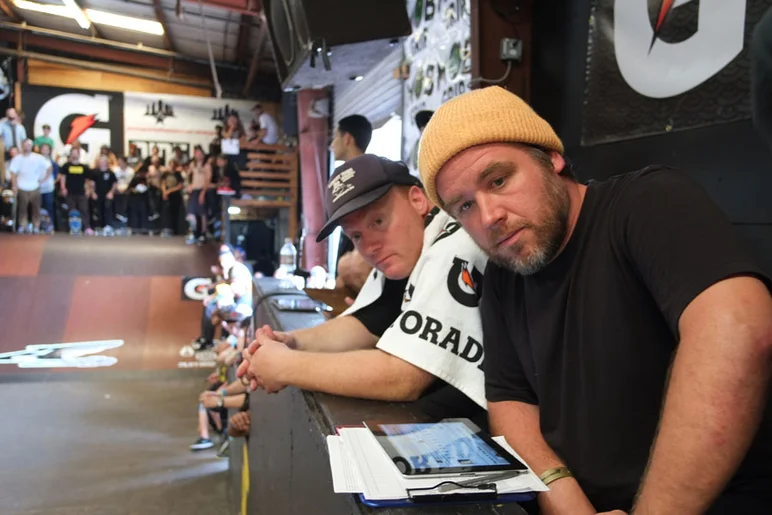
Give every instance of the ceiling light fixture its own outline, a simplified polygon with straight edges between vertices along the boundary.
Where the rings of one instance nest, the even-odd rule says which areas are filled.
[[[90,20],[96,24],[102,24],[118,28],[156,35],[164,35],[164,30],[162,24],[156,21],[147,20],[138,18],[120,15],[92,9],[86,9],[85,11]]]
[[[146,33],[154,35],[164,35],[163,26],[159,22],[105,12],[92,9],[80,10],[74,0],[63,0],[64,5],[43,4],[26,0],[14,0],[15,6],[21,9],[39,12],[68,18],[76,20],[79,25],[85,29],[89,27],[91,23],[111,26],[122,29]],[[78,12],[83,19],[78,19]],[[75,5],[74,9],[69,5]]]
[[[69,10],[73,19],[78,23],[81,28],[86,29],[90,29],[91,23],[77,3],[73,0],[62,0],[64,4]]]

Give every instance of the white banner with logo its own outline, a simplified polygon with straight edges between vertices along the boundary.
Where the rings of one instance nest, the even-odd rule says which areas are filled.
[[[200,145],[207,151],[216,134],[215,126],[224,124],[227,117],[234,112],[238,114],[244,126],[248,131],[253,115],[251,110],[256,101],[250,100],[222,99],[181,95],[126,92],[124,96],[124,130],[126,149],[130,143],[136,143],[144,156],[149,155],[152,145],[158,145],[162,154],[169,156],[176,143],[191,150],[196,145]]]
[[[435,110],[444,102],[469,90],[471,77],[470,0],[459,0],[448,2],[437,0],[407,0],[408,13],[412,21],[413,33],[404,43],[406,61],[410,68],[409,80],[404,81],[403,112],[402,157],[413,173],[417,173],[417,150],[420,133],[415,123],[415,114],[422,110]]]

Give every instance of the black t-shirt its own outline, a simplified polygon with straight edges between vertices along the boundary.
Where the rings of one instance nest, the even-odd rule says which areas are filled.
[[[683,175],[667,169],[652,168],[589,184],[574,233],[562,253],[542,271],[524,278],[491,262],[485,272],[481,310],[485,345],[486,396],[489,402],[514,400],[539,405],[541,430],[549,446],[565,460],[598,512],[616,509],[629,510],[646,466],[659,419],[668,370],[678,343],[678,323],[682,312],[697,295],[721,279],[740,274],[751,274],[771,284],[744,249],[727,219],[699,187]],[[772,444],[769,427],[771,409],[767,409],[766,426],[760,429],[755,451],[751,452],[733,485],[747,480],[745,487],[759,491],[767,489],[772,478]]]
[[[487,428],[487,412],[462,392],[444,381],[437,378],[415,403],[417,407],[432,419],[439,420],[445,418],[469,418],[482,428]],[[356,318],[375,336],[380,337],[399,316],[402,312],[401,308],[408,279],[398,280],[391,280],[385,279],[382,295],[371,304],[358,310],[351,315]]]
[[[136,194],[143,194],[147,193],[148,187],[148,181],[146,172],[142,171],[136,173],[129,184],[128,189],[131,193]],[[141,188],[137,189],[138,185]]]
[[[91,170],[90,179],[94,182],[95,190],[99,198],[104,198],[106,195],[117,181],[115,174],[110,170],[100,171],[102,170]]]
[[[65,176],[65,183],[68,195],[85,195],[85,183],[87,179],[90,179],[90,168],[84,164],[73,164],[68,162],[60,168],[60,173],[61,175]]]

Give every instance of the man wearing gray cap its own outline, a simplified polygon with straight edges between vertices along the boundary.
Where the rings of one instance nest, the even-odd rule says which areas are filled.
[[[339,224],[364,258],[374,268],[353,305],[340,316],[316,327],[285,333],[274,332],[268,327],[261,328],[247,351],[238,375],[246,375],[271,393],[288,385],[339,395],[395,401],[421,400],[421,408],[432,416],[484,416],[481,327],[478,311],[479,284],[487,259],[457,223],[431,205],[417,178],[411,175],[404,164],[371,155],[363,155],[347,162],[337,169],[329,181],[326,202],[328,218],[317,239],[321,242]]]

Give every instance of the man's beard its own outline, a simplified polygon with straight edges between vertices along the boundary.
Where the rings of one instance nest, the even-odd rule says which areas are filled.
[[[531,275],[540,271],[550,263],[557,255],[568,231],[568,221],[570,205],[570,200],[567,192],[561,180],[556,176],[547,176],[555,172],[545,170],[543,185],[545,197],[545,202],[543,212],[543,219],[538,225],[533,223],[526,223],[513,227],[508,227],[491,231],[488,244],[488,252],[491,261],[520,275]],[[496,250],[496,243],[503,237],[519,229],[528,229],[532,231],[535,239],[531,252],[524,255],[526,243],[519,241],[507,247],[500,252]]]

